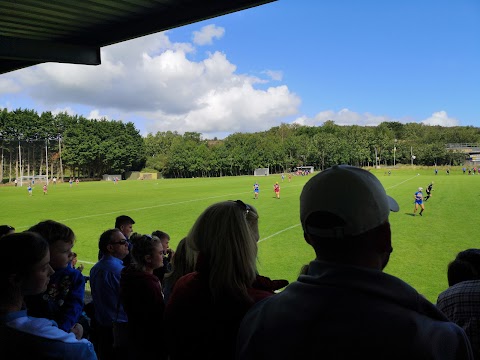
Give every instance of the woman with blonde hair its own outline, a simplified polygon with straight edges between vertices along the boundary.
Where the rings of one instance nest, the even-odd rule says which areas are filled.
[[[240,323],[247,310],[255,303],[274,294],[274,291],[287,285],[286,281],[275,282],[258,275],[256,266],[258,233],[258,213],[254,207],[237,200],[219,202],[208,207],[197,219],[186,238],[186,246],[198,253],[196,267],[196,271],[181,277],[176,283],[165,310],[165,319],[168,330],[168,341],[171,360],[190,359],[198,356],[198,349],[202,349],[202,355],[209,359],[234,359],[235,343]]]
[[[176,282],[183,276],[194,271],[195,269],[196,255],[194,251],[186,246],[186,238],[182,238],[178,244],[176,250],[172,256],[171,265],[172,268],[171,271],[165,274],[164,281],[163,291],[164,295],[165,303],[168,303],[169,297],[171,293]]]

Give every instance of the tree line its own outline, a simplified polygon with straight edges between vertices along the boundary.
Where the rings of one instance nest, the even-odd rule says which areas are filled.
[[[297,166],[311,166],[320,170],[339,163],[361,166],[390,166],[402,164],[429,165],[459,165],[465,162],[466,154],[446,146],[451,143],[480,144],[480,129],[475,127],[451,127],[431,126],[415,123],[384,122],[376,126],[340,126],[329,120],[321,126],[304,126],[297,124],[282,124],[263,132],[249,133],[234,133],[223,139],[203,139],[202,134],[195,132],[179,133],[175,131],[159,132],[142,137],[132,122],[125,123],[116,120],[96,119],[90,120],[80,116],[61,113],[54,115],[49,111],[38,114],[35,110],[19,109],[12,111],[4,109],[0,113],[1,167],[0,179],[6,178],[10,180],[22,174],[46,174],[48,168],[49,175],[63,178],[67,169],[70,176],[80,177],[101,178],[103,174],[116,174],[144,170],[161,172],[164,177],[195,177],[249,175],[257,168],[269,168],[272,173],[294,171]]]

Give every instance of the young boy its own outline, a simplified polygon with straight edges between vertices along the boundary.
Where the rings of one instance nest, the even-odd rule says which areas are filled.
[[[33,296],[29,296],[25,298],[29,316],[42,317],[53,320],[57,323],[59,328],[65,331],[74,333],[77,339],[82,339],[84,330],[83,327],[79,322],[81,318],[84,304],[85,280],[81,272],[71,267],[72,253],[72,249],[75,240],[75,236],[72,230],[67,226],[52,220],[47,220],[39,223],[28,229],[39,234],[48,241],[50,250],[50,265],[56,272],[50,277],[50,281],[45,292],[41,294]]]

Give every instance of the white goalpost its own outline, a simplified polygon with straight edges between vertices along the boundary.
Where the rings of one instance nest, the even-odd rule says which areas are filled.
[[[23,184],[24,182],[28,184],[30,184],[33,180],[35,184],[36,183],[47,183],[48,179],[48,176],[46,175],[31,175],[29,176],[20,176],[19,178],[20,182],[19,186],[23,186]]]
[[[269,168],[258,168],[254,170],[254,176],[268,176],[269,174]]]

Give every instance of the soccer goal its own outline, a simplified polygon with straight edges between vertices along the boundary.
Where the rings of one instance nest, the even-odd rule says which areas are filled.
[[[254,170],[254,176],[268,176],[269,174],[269,168],[258,168]]]
[[[40,183],[47,183],[48,177],[47,179],[47,175],[31,175],[27,176],[22,176],[18,179],[20,180],[19,183],[20,186],[23,186],[24,182],[26,184],[35,183],[33,184]]]

